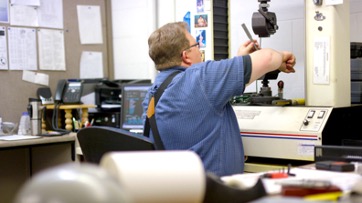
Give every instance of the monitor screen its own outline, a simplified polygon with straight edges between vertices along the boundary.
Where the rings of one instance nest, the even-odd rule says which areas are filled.
[[[144,125],[143,126],[144,121],[144,118],[142,117],[143,113],[143,108],[142,104],[149,88],[151,87],[151,86],[150,82],[146,84],[125,84],[122,86],[121,115],[121,128],[128,130],[141,130],[142,132]]]

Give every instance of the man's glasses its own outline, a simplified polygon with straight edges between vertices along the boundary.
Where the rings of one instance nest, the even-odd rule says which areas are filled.
[[[189,47],[183,50],[184,51],[185,51],[192,48],[192,47],[196,47],[199,48],[200,47],[198,42],[194,44],[189,46]],[[182,57],[182,52],[181,55]]]
[[[198,42],[192,45],[186,49],[185,50],[189,49],[193,47],[196,47],[196,45],[198,49],[199,47],[199,43]]]

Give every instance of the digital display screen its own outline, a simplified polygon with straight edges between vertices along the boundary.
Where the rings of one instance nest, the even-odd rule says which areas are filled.
[[[125,84],[122,88],[122,94],[121,117],[121,128],[129,130],[136,129],[143,129],[144,125],[144,118],[142,117],[143,113],[143,108],[142,104],[147,93],[149,88],[151,87],[151,84]]]

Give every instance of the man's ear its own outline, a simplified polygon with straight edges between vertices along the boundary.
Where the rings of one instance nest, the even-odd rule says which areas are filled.
[[[192,61],[191,60],[188,56],[187,51],[183,51],[182,54],[182,58],[181,56],[182,60],[182,63],[187,64],[189,66],[193,65],[192,64]]]

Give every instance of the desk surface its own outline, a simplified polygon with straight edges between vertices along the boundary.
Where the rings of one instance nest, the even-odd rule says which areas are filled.
[[[360,202],[355,200],[361,200],[362,196],[361,195],[349,197],[349,193],[354,190],[353,188],[357,183],[362,181],[362,177],[360,174],[353,172],[337,172],[321,170],[317,170],[310,165],[302,168],[292,168],[290,172],[296,175],[288,178],[274,179],[269,179],[267,178],[263,179],[263,183],[268,195],[268,196],[256,201],[253,201],[253,203],[270,203],[293,202],[308,202],[302,198],[298,197],[290,197],[280,196],[282,187],[281,183],[292,180],[328,180],[334,185],[338,186],[342,190],[345,195],[346,201],[342,202]],[[246,174],[239,174],[228,176],[222,177],[222,179],[225,183],[235,185],[233,186],[249,187],[253,186],[261,175],[265,173],[250,173]],[[328,201],[321,201],[324,202],[330,202]]]
[[[0,140],[0,149],[3,148],[19,147],[23,146],[36,145],[46,144],[55,143],[66,142],[71,141],[75,141],[76,137],[76,135],[75,133],[71,133],[71,134],[59,136],[47,137],[43,137],[35,139],[20,140],[6,141]]]

